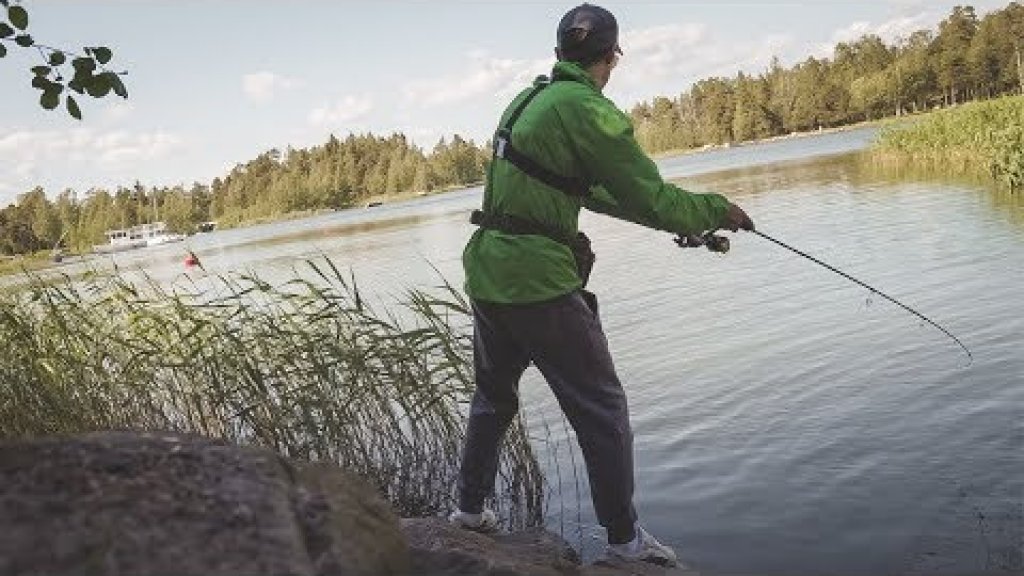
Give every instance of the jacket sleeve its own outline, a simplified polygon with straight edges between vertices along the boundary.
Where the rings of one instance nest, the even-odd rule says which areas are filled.
[[[586,177],[597,183],[592,196],[584,200],[583,205],[588,209],[656,229],[681,234],[694,234],[719,227],[728,209],[728,202],[722,195],[691,193],[663,180],[655,164],[642,150],[634,137],[632,125],[628,117],[600,94],[594,93],[560,112],[572,136]]]

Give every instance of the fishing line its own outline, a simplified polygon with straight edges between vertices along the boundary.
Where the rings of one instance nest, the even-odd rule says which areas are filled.
[[[883,292],[856,278],[800,250],[762,232],[752,229],[753,233],[809,260],[855,283],[884,298],[916,316],[939,330],[958,344],[968,356],[968,366],[973,360],[973,356],[969,349],[954,335],[945,328],[916,310]]]

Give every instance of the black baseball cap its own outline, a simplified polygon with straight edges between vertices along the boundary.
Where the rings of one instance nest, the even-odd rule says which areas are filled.
[[[614,15],[606,9],[585,3],[572,9],[563,16],[559,23],[557,33],[557,47],[562,60],[579,62],[587,65],[612,50],[621,55],[622,51],[618,44],[618,26]]]

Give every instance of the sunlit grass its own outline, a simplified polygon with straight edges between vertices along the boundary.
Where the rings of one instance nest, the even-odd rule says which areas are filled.
[[[120,275],[87,274],[84,279],[30,280],[19,290],[0,297],[0,439],[112,429],[171,429],[269,447],[288,457],[337,463],[370,480],[403,515],[431,515],[450,508],[468,399],[472,391],[471,346],[468,302],[447,283],[432,292],[409,291],[398,310],[377,309],[366,302],[353,282],[326,260],[305,262],[292,280],[273,286],[253,274],[207,279],[207,287],[132,282]],[[542,519],[543,479],[520,423],[516,423],[504,454],[497,505],[511,526],[537,525]]]
[[[0,255],[0,276],[19,273],[21,272],[39,269],[48,266],[52,263],[52,257],[50,251],[44,251],[25,255],[11,256]]]
[[[1024,190],[1024,96],[1013,96],[985,102],[973,103],[931,114],[910,125],[900,125],[883,130],[872,155],[880,162],[912,163],[949,173],[967,172],[988,174],[1011,190]]]

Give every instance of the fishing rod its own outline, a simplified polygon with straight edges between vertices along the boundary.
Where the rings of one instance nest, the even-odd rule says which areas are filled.
[[[948,330],[916,310],[878,289],[792,246],[758,230],[749,230],[755,234],[781,247],[807,259],[857,284],[895,304],[936,328],[954,341],[967,354],[969,365],[973,360],[973,356],[969,349],[954,335]],[[704,246],[714,252],[723,253],[728,252],[730,247],[728,238],[708,232],[701,236],[679,236],[675,240],[680,247],[695,247]]]

